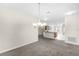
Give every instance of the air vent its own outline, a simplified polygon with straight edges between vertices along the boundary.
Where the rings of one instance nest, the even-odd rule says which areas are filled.
[[[68,37],[68,41],[73,43],[77,43],[77,39],[74,37]]]

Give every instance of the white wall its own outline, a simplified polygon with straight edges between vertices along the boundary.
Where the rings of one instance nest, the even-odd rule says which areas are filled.
[[[32,5],[33,9],[35,7],[34,3],[33,6],[32,4],[28,4],[30,5],[26,4],[25,5],[21,4],[16,4],[18,5],[14,4],[0,4],[1,8],[0,6],[0,53],[6,51],[7,51],[11,49],[19,47],[26,44],[32,43],[38,41],[38,33],[37,28],[34,28],[32,24],[39,21],[37,19],[39,18],[32,16],[34,15],[32,15],[26,12],[29,12],[27,10],[23,11],[24,9],[28,9],[27,8],[26,6],[31,7],[31,5]],[[30,8],[29,9],[30,11]]]
[[[67,36],[79,38],[79,15],[71,15],[69,16],[65,16],[65,35]]]
[[[65,16],[65,34],[64,32],[65,36],[65,42],[67,43],[76,44],[74,45],[79,45],[79,15],[77,14],[78,15],[74,14],[71,14],[73,15],[69,15]]]

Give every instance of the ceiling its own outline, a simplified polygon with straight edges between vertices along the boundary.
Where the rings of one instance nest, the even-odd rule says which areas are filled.
[[[63,23],[64,21],[65,14],[71,11],[78,11],[79,9],[79,3],[40,3],[40,10],[39,8],[39,4],[37,3],[0,3],[0,11],[1,13],[1,9],[3,13],[5,9],[8,10],[14,10],[12,11],[16,10],[14,11],[18,12],[19,15],[19,12],[26,15],[30,15],[35,17],[39,17],[39,9],[40,11],[40,18],[41,22],[45,22],[49,24],[54,24]]]
[[[47,22],[49,24],[54,24],[63,23],[64,21],[64,17],[66,14],[67,13],[73,11],[78,11],[79,9],[79,3],[41,3],[40,6],[40,14],[41,22]]]

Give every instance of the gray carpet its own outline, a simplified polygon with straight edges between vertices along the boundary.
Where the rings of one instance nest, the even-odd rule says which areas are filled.
[[[22,47],[9,51],[5,53],[0,54],[0,56],[79,56],[79,46],[68,44],[64,43],[63,41],[55,40],[48,39],[41,37],[39,37],[39,41],[28,45],[26,45]]]

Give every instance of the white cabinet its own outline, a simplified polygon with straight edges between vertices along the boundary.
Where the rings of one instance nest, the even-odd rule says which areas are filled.
[[[50,32],[46,31],[48,32],[43,32],[43,37],[48,38],[55,39],[55,32]]]

